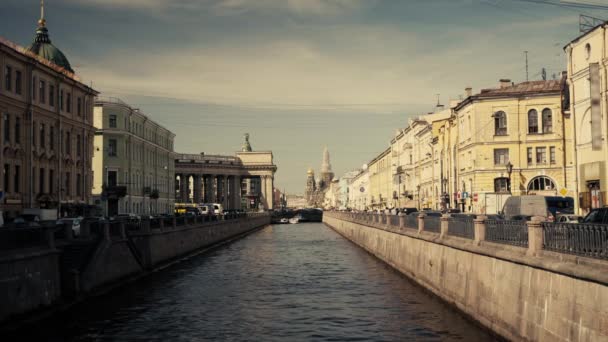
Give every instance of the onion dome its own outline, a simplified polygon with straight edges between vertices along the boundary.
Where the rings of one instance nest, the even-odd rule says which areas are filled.
[[[308,175],[314,175],[314,170],[311,168],[309,168],[307,172]]]
[[[46,26],[46,21],[44,18],[44,2],[41,0],[41,17],[38,23],[38,27],[36,31],[36,35],[33,42],[27,49],[33,53],[51,62],[56,65],[74,73],[68,60],[60,50],[51,43]]]

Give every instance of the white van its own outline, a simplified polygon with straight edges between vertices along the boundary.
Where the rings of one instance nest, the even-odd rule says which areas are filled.
[[[224,209],[222,205],[222,204],[217,203],[213,203],[214,210],[216,215],[223,215],[224,213]]]

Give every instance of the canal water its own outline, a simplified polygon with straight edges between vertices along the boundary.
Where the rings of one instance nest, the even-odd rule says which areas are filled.
[[[46,323],[19,336],[28,340],[35,338],[40,341],[222,341],[490,341],[492,337],[430,294],[413,284],[394,270],[320,223],[306,223],[295,225],[274,225],[251,234],[244,238],[183,262],[98,298],[92,299],[62,315],[61,319]]]

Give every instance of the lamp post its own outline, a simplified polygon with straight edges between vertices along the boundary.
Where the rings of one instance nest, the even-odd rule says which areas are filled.
[[[511,174],[513,169],[513,165],[510,161],[505,165],[508,176],[508,182],[507,186],[508,188],[509,194],[512,194],[511,187]]]
[[[418,203],[418,209],[421,210],[421,206],[420,191],[420,185],[417,185],[416,187],[417,191]]]

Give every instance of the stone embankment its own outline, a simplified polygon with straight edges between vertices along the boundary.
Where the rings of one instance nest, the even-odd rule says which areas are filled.
[[[145,220],[135,223],[115,222],[99,224],[83,223],[81,235],[76,238],[69,229],[55,227],[28,229],[0,229],[0,321],[5,323],[18,322],[37,313],[49,312],[60,306],[67,306],[92,294],[111,288],[160,268],[203,249],[240,236],[270,223],[270,216],[264,212],[245,215],[228,215],[220,220],[202,217],[185,217]]]
[[[322,221],[337,232],[387,263],[499,335],[510,340],[545,341],[608,341],[608,252],[607,227],[596,225],[570,225],[545,223],[535,220],[527,223],[520,221],[490,221],[481,216],[476,219],[441,217],[377,215],[358,213],[326,212]]]

